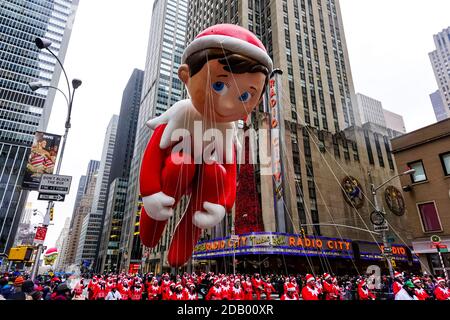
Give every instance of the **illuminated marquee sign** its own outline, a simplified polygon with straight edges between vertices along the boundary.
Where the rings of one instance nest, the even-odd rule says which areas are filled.
[[[378,246],[376,243],[361,241],[357,241],[360,248],[360,258],[363,260],[384,260],[385,258],[383,254],[384,252],[384,246],[382,245]],[[392,245],[392,251],[391,255],[394,260],[399,261],[408,262],[408,255],[406,246],[398,245]],[[414,254],[412,257],[414,262],[417,262],[419,259]]]
[[[351,241],[345,240],[321,237],[308,237],[304,238],[299,235],[294,235],[278,233],[252,233],[254,234],[241,235],[238,242],[234,243],[229,237],[206,242],[199,243],[194,249],[194,253],[193,257],[196,259],[211,258],[229,256],[236,254],[279,254],[309,256],[323,256],[331,257],[352,258],[353,256]]]

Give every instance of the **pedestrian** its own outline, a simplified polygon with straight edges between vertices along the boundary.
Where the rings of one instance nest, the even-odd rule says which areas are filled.
[[[394,272],[394,281],[392,289],[394,296],[403,288],[404,284],[404,279],[403,274],[398,272]]]
[[[430,297],[424,289],[423,286],[423,284],[419,277],[414,277],[413,279],[413,283],[415,286],[415,295],[418,299],[418,300],[422,301],[426,300],[430,300]]]
[[[437,280],[437,285],[435,289],[434,294],[436,298],[436,300],[441,301],[450,300],[450,293],[446,284],[446,280],[442,278],[438,277]]]
[[[111,286],[110,289],[111,289],[109,293],[107,295],[105,299],[106,300],[122,300],[122,297],[120,292],[118,291],[116,286]]]
[[[305,300],[319,300],[319,291],[317,287],[316,288],[315,277],[310,274],[309,273],[306,277],[306,284],[302,289],[302,299]]]
[[[13,293],[10,295],[8,300],[29,300],[31,299],[27,299],[27,294],[24,293],[22,289],[22,286],[25,282],[24,278],[21,276],[19,276],[15,278],[13,285],[14,286]]]
[[[376,298],[376,297],[371,290],[368,289],[365,279],[362,279],[359,284],[358,287],[358,294],[359,300],[375,300]]]
[[[222,290],[219,279],[215,279],[214,282],[214,286],[210,288],[210,289],[205,299],[206,300],[222,300]]]
[[[295,286],[293,284],[289,283],[287,286],[286,293],[285,293],[281,296],[280,300],[284,301],[289,300],[299,300],[299,298],[297,294]]]
[[[395,300],[418,300],[418,299],[415,294],[415,287],[413,283],[409,280],[407,281],[406,281],[402,288],[399,290],[395,296]]]

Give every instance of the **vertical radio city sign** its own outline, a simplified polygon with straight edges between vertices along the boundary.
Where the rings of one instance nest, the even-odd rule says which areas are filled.
[[[279,232],[286,232],[286,222],[284,206],[283,171],[282,153],[284,128],[283,116],[281,114],[281,82],[282,70],[276,69],[272,74],[269,84],[269,104],[270,124],[271,146],[272,173],[273,175],[274,199],[274,204],[276,216],[277,230]]]

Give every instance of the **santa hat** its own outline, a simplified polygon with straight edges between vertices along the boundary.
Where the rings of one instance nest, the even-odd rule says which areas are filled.
[[[295,286],[291,284],[289,284],[287,288],[287,291],[290,292],[295,292],[296,290]]]
[[[396,271],[395,273],[394,271],[394,278],[403,277],[403,274]]]
[[[437,283],[444,282],[444,284],[446,280],[440,277],[437,278]]]
[[[214,281],[214,285],[218,283],[220,284],[221,280],[219,278],[215,278]]]
[[[234,283],[238,283],[239,282],[240,284],[241,280],[238,278],[234,280]]]
[[[195,284],[191,282],[190,282],[186,284],[188,285],[186,286],[191,287],[195,287]]]
[[[327,273],[324,273],[323,277],[326,281],[327,280],[332,277],[331,276],[331,275]]]
[[[183,288],[182,284],[180,282],[176,284],[175,288]]]
[[[313,277],[311,274],[308,274],[306,277],[306,283],[309,283],[311,281],[315,281],[314,275]]]
[[[414,278],[413,279],[413,283],[420,283],[421,281],[421,279],[417,277],[416,277]]]
[[[219,24],[210,27],[201,32],[185,50],[182,59],[182,64],[186,63],[187,58],[199,51],[215,48],[227,50],[232,51],[230,52],[241,54],[258,62],[267,67],[271,74],[273,67],[273,63],[264,46],[260,40],[250,31],[240,26],[231,24]]]

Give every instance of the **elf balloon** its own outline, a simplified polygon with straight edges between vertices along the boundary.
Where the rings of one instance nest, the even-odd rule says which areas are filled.
[[[161,237],[167,222],[173,215],[175,207],[182,196],[186,195],[190,196],[189,204],[173,234],[168,254],[168,262],[173,267],[183,266],[189,259],[203,229],[213,228],[219,224],[234,205],[236,193],[237,157],[237,147],[235,122],[246,118],[261,101],[273,64],[264,46],[254,34],[238,25],[222,24],[208,28],[198,35],[195,39],[185,50],[178,73],[180,79],[185,85],[190,98],[174,104],[164,115],[151,120],[147,124],[154,132],[144,154],[140,175],[140,189],[143,200],[143,208],[140,220],[140,234],[143,245],[151,248],[156,246]]]

